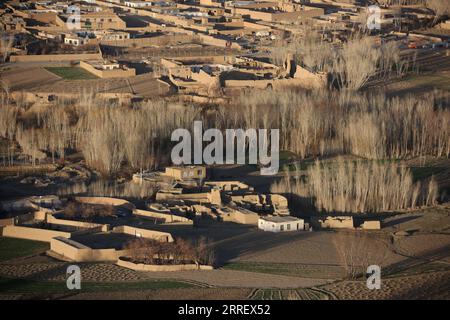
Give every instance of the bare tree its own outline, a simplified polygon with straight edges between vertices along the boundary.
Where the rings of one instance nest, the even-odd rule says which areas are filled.
[[[355,231],[350,233],[346,232],[339,232],[334,235],[333,242],[339,257],[341,264],[344,268],[346,273],[346,277],[350,279],[355,279],[365,274],[368,266],[373,265],[381,266],[385,264],[388,255],[390,251],[390,247],[389,242],[385,239],[376,238],[363,231]]]
[[[434,12],[435,16],[434,22],[438,21],[442,16],[449,15],[450,13],[450,2],[445,0],[426,0],[426,6]]]
[[[359,161],[355,163],[340,159],[336,164],[324,164],[317,161],[315,165],[309,167],[306,173],[307,179],[299,179],[298,174],[295,180],[290,174],[272,186],[270,191],[281,193],[294,194],[306,199],[311,199],[313,205],[318,211],[333,212],[355,213],[382,212],[412,208],[419,204],[426,205],[431,205],[435,204],[438,192],[437,185],[432,181],[427,188],[413,182],[412,175],[406,167],[393,164],[380,164],[376,162]]]
[[[11,52],[12,47],[14,39],[13,36],[9,35],[5,33],[0,33],[0,54],[1,62],[4,63],[5,63]]]

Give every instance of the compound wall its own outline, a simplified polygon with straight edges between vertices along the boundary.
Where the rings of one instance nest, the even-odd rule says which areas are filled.
[[[137,264],[127,261],[120,259],[119,258],[116,264],[123,267],[138,271],[150,271],[155,272],[162,271],[167,272],[193,270],[213,270],[213,266],[201,265],[192,264],[170,265],[157,265]]]
[[[25,239],[39,241],[47,242],[51,242],[52,239],[56,237],[70,238],[72,233],[59,231],[34,228],[30,227],[16,226],[10,225],[3,228],[3,236],[8,237]]]

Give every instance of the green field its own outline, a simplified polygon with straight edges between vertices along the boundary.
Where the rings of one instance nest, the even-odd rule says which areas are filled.
[[[25,279],[10,278],[0,277],[0,294],[43,294],[73,293],[76,291],[67,289],[66,283],[58,281],[37,281]],[[126,282],[81,282],[81,290],[75,292],[99,292],[110,291],[133,290],[165,289],[186,288],[190,288],[194,285],[182,282],[167,280],[156,281]]]
[[[19,239],[0,237],[0,261],[4,261],[16,258],[30,255],[45,251],[49,249],[48,243],[43,242]]]
[[[95,79],[99,78],[97,77],[93,74],[79,67],[46,67],[45,69],[63,78],[63,79],[72,80],[81,80]]]

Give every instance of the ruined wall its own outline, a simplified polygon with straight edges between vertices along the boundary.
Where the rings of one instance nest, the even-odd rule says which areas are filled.
[[[198,202],[209,202],[208,197],[208,193],[204,193],[184,194],[175,194],[163,192],[158,192],[156,195],[156,201],[176,200],[180,200]]]
[[[364,222],[361,226],[362,229],[367,230],[379,230],[381,229],[381,225],[380,221],[364,221]]]
[[[329,216],[327,217],[315,217],[311,218],[311,223],[314,227],[318,228],[329,229],[327,228],[334,229],[354,229],[354,225],[353,218],[348,216],[339,216],[333,217]]]
[[[316,84],[319,83],[314,81],[312,82],[309,77],[302,77],[300,72],[299,77],[301,78],[278,79],[260,80],[225,80],[225,87],[230,88],[252,88],[261,89],[261,90],[270,88],[280,90],[291,87],[314,88],[316,88]],[[322,86],[319,88],[323,88]]]
[[[29,18],[46,24],[53,24],[60,27],[65,27],[65,22],[61,19],[59,17],[56,13],[57,12],[41,12],[37,13],[31,13]]]
[[[305,87],[313,89],[324,88],[327,86],[327,75],[324,73],[313,73],[300,66],[296,65],[296,71],[294,75],[294,79],[302,80],[301,84]]]
[[[126,200],[122,199],[107,197],[75,197],[75,201],[82,203],[96,204],[103,205],[121,206],[131,210],[135,209],[135,205],[130,202]]]
[[[230,42],[230,43],[226,40],[217,38],[207,35],[201,34],[197,34],[196,37],[199,38],[202,43],[206,45],[216,46],[223,47],[229,47],[232,49],[236,49],[240,50],[242,48],[238,43],[234,42]]]

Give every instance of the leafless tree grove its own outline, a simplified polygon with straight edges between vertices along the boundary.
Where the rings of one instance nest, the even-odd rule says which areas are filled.
[[[46,107],[44,111],[28,112],[23,108],[5,102],[0,109],[0,137],[19,144],[23,153],[29,156],[31,163],[42,160],[47,156],[45,152],[50,154],[53,162],[57,159],[64,159],[67,150],[71,149],[81,151],[88,165],[106,175],[112,175],[118,172],[122,165],[127,164],[136,169],[149,169],[157,167],[163,159],[167,162],[167,148],[171,133],[176,128],[183,127],[190,128],[196,115],[195,109],[181,105],[168,103],[162,101],[152,102],[136,105],[132,108],[121,108],[114,106],[108,106],[103,102],[81,95],[77,102],[58,101]]]
[[[322,33],[308,26],[304,26],[303,35],[300,37],[294,37],[289,44],[280,42],[280,46],[275,46],[271,52],[272,61],[277,65],[281,65],[288,55],[292,55],[298,64],[314,72],[323,72],[328,73],[331,77],[331,84],[335,87],[348,90],[358,90],[366,86],[369,82],[384,79],[391,77],[398,77],[402,76],[410,69],[414,66],[415,61],[410,59],[401,58],[398,43],[394,42],[390,42],[379,45],[375,43],[371,38],[364,37],[362,33],[356,33],[346,42],[339,46],[334,45],[324,40]]]
[[[413,208],[419,205],[435,205],[438,194],[437,185],[433,177],[426,183],[414,182],[411,172],[406,167],[391,163],[384,164],[376,161],[346,161],[341,158],[337,162],[329,163],[317,162],[308,168],[306,174],[306,179],[301,179],[301,173],[297,172],[293,174],[289,173],[280,181],[273,184],[271,188],[272,192],[292,194],[304,199],[306,205],[312,204],[318,211],[352,213],[374,213]]]
[[[234,106],[227,108],[226,112],[217,115],[215,126],[221,128],[280,128],[280,147],[298,154],[302,158],[327,155],[350,154],[370,159],[399,159],[427,155],[448,157],[450,153],[450,112],[439,99],[439,94],[433,93],[421,98],[413,96],[389,99],[382,94],[360,94],[349,91],[337,93],[333,92],[327,93],[323,91],[309,93],[286,91],[274,95],[269,92],[259,92],[255,94],[247,94],[237,99]]]
[[[301,158],[320,156],[346,154],[372,159],[402,159],[423,156],[449,157],[450,151],[450,112],[438,93],[431,93],[424,97],[410,96],[399,98],[387,98],[384,94],[360,93],[352,91],[319,91],[305,92],[288,90],[279,92],[275,95],[270,92],[250,92],[235,98],[226,106],[201,113],[194,107],[162,101],[164,100],[136,104],[131,107],[108,106],[100,100],[90,100],[85,96],[74,102],[57,101],[40,111],[28,110],[22,106],[5,102],[0,109],[0,137],[8,141],[10,150],[14,149],[17,143],[29,158],[31,163],[42,161],[49,155],[53,161],[64,158],[68,149],[82,152],[88,165],[106,175],[114,175],[126,164],[135,170],[155,168],[170,162],[168,158],[171,145],[170,134],[176,128],[192,129],[193,119],[203,119],[204,128],[280,128],[280,148],[295,153]]]
[[[160,242],[151,239],[137,238],[128,242],[125,248],[129,252],[128,256],[136,262],[148,264],[175,264],[194,263],[198,265],[214,265],[214,250],[209,246],[208,242],[205,238],[201,238],[197,241],[193,243],[178,237],[174,242],[167,243],[165,242]]]

